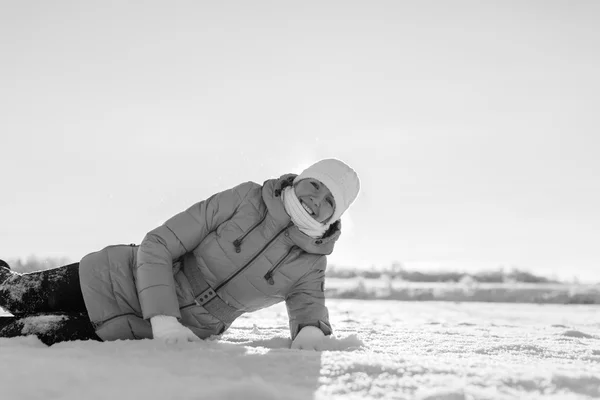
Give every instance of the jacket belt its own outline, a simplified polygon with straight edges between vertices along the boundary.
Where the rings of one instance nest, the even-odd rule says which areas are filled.
[[[213,316],[228,326],[237,318],[245,312],[241,311],[231,306],[224,301],[208,283],[204,277],[197,263],[195,256],[191,251],[183,256],[183,272],[190,282],[195,298],[196,304],[202,306]]]

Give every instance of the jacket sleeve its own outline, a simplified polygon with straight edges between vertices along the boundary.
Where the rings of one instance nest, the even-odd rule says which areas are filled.
[[[246,182],[231,189],[218,193],[203,201],[197,203],[186,210],[177,214],[158,227],[146,234],[138,250],[135,275],[137,291],[144,320],[157,315],[163,315],[181,318],[175,286],[173,271],[173,261],[198,246],[207,235],[232,216],[250,191],[259,185],[252,182]]]
[[[324,285],[326,262],[326,256],[321,256],[315,263],[311,270],[298,281],[292,288],[286,299],[286,304],[288,313],[290,330],[292,341],[301,329],[306,326],[315,326],[322,330],[325,335],[331,335],[332,331],[329,319],[328,309],[325,305]]]

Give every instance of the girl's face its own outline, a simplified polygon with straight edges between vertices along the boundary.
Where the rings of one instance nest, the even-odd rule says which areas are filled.
[[[328,220],[333,215],[335,208],[335,201],[329,189],[317,179],[307,178],[299,181],[294,187],[296,195],[302,205],[311,217],[321,223]]]

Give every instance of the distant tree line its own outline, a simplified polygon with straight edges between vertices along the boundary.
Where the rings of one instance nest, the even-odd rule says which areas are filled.
[[[355,278],[400,280],[410,282],[464,282],[497,283],[510,282],[533,283],[562,283],[557,280],[534,274],[526,270],[515,268],[506,269],[501,267],[493,270],[487,270],[476,272],[440,271],[425,271],[411,270],[406,268],[400,263],[394,263],[388,267],[373,267],[366,269],[339,267],[332,265],[327,267],[326,276],[334,278],[347,279]]]
[[[69,258],[65,257],[52,257],[40,258],[36,256],[30,256],[24,260],[19,259],[13,260],[6,260],[12,270],[22,273],[27,273],[42,270],[53,268],[65,265],[72,263]]]

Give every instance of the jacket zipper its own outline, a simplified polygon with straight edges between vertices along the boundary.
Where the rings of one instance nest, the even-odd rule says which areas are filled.
[[[234,241],[233,243],[236,253],[240,253],[241,251],[241,246],[242,242],[247,235],[249,234],[263,222],[266,218],[268,213],[264,213],[266,214],[255,224],[245,233]]]
[[[290,227],[290,226],[294,224],[290,222],[287,226],[278,232],[274,237],[270,239],[268,243],[258,252],[244,265],[239,269],[231,276],[224,281],[216,287],[214,289],[215,292],[219,291],[223,287],[243,271],[270,246],[272,242],[276,240],[280,235]]]
[[[292,246],[289,250],[272,268],[264,275],[264,278],[270,285],[274,285],[274,282],[273,275],[276,269],[285,261],[295,248],[297,246]]]

